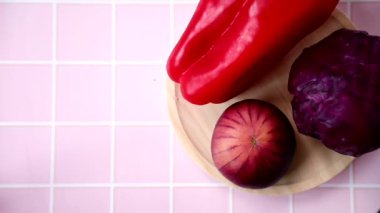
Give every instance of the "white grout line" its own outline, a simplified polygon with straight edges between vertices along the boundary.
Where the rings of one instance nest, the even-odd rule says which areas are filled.
[[[374,184],[370,183],[366,184],[352,184],[348,183],[350,184],[325,184],[318,186],[321,188],[346,188],[350,189],[351,187],[355,189],[360,188],[375,188],[380,189],[380,184]]]
[[[163,65],[167,62],[164,61],[158,60],[145,60],[147,61],[141,60],[142,61],[136,60],[131,61],[125,60],[119,60],[114,62],[116,63],[114,64],[121,65]]]
[[[156,60],[131,60],[133,61],[125,60],[115,60],[107,61],[109,60],[103,61],[94,61],[68,60],[70,61],[64,60],[52,60],[0,60],[0,65],[49,65],[53,63],[54,63],[58,65],[113,65],[111,64],[121,65],[164,65],[166,61]]]
[[[169,169],[170,180],[169,193],[169,213],[173,213],[174,211],[174,139],[175,135],[173,127],[170,124],[169,130],[170,129],[169,153],[170,158],[169,161],[170,162]],[[170,0],[169,19],[170,24],[169,31],[170,29],[169,36],[169,47],[171,50],[174,42],[174,3],[173,5],[174,0]],[[166,75],[166,72],[163,74]]]
[[[346,4],[347,10],[347,15],[350,20],[352,20],[352,6],[351,2],[353,1],[347,0],[347,6]]]
[[[175,21],[174,22],[175,18],[175,12],[174,5],[173,1],[175,0],[172,0],[170,6],[170,11],[169,9],[170,17],[170,21],[169,25],[170,23],[169,30],[170,30],[169,35],[170,35],[169,46],[170,50],[174,47],[175,43],[174,38],[174,33],[175,23],[174,25]]]
[[[288,208],[288,212],[290,213],[294,213],[294,195],[292,194],[288,196],[288,206],[289,204]]]
[[[172,124],[168,121],[145,121],[127,122],[109,121],[99,122],[93,121],[95,122],[88,121],[90,122],[59,122],[55,121],[37,122],[19,121],[21,122],[0,122],[0,127],[14,127],[35,126],[74,126],[72,127],[81,126],[113,126],[111,125],[120,126],[169,126]]]
[[[115,180],[115,155],[116,149],[115,147],[116,141],[115,137],[116,133],[115,123],[116,117],[116,62],[115,64],[116,58],[116,6],[114,1],[111,8],[112,12],[112,19],[111,23],[112,23],[111,29],[112,35],[112,39],[111,43],[112,49],[112,57],[111,55],[112,60],[111,85],[112,85],[111,104],[111,129],[110,160],[110,185],[111,183],[110,192],[110,206],[109,213],[114,213],[115,200],[114,197],[115,188],[114,184]]]
[[[49,212],[54,213],[54,192],[55,172],[55,155],[56,149],[55,145],[56,137],[56,124],[55,126],[56,118],[56,97],[57,87],[56,83],[57,75],[56,56],[57,50],[57,6],[54,2],[52,5],[52,66],[52,97],[51,112],[51,116],[52,116],[50,125],[51,127],[51,132],[50,165],[50,195]]]
[[[173,213],[174,211],[174,134],[175,134],[173,129],[172,127],[168,128],[170,129],[169,150],[169,213]]]
[[[228,197],[229,203],[229,207],[228,211],[229,213],[233,213],[234,211],[234,192],[232,187],[230,185],[229,190],[229,194],[228,192],[229,198]]]
[[[33,184],[34,183],[28,184],[0,184],[0,189],[9,188],[47,188],[51,187],[60,188],[86,188],[92,187],[96,188],[101,187],[112,187],[110,186],[119,187],[127,187],[136,188],[143,187],[141,188],[148,187],[171,187],[169,186],[177,187],[190,188],[194,187],[217,188],[225,188],[227,185],[220,183],[204,183],[198,182],[192,183],[186,182],[176,183],[170,184],[172,183],[158,183],[153,182],[149,183],[112,183],[114,184],[108,183],[56,183],[52,184],[48,183],[44,184],[37,184],[39,183]],[[380,189],[380,184],[355,184],[352,186],[356,189]],[[337,188],[349,188],[348,184],[342,185],[332,185],[320,187],[323,188],[328,188],[332,189]]]
[[[350,192],[350,211],[351,209],[350,213],[355,213],[355,203],[354,186],[354,165],[352,162],[349,167],[349,182],[350,188],[349,186]]]
[[[48,188],[52,187],[57,188],[98,188],[102,187],[107,188],[113,187],[120,188],[138,188],[161,187],[167,188],[170,187],[178,187],[189,188],[198,187],[203,188],[201,187],[208,188],[226,188],[226,185],[222,183],[198,182],[190,183],[192,182],[177,182],[173,183],[167,182],[159,183],[161,182],[155,182],[133,183],[113,183],[107,182],[109,183],[54,183],[52,184],[48,183],[44,184],[34,183],[25,184],[21,183],[9,184],[0,184],[0,189],[11,188]],[[380,189],[380,184],[353,184],[352,187],[356,189]],[[321,188],[333,189],[336,188],[342,188],[349,189],[351,185],[347,184],[327,184],[320,187]],[[294,195],[289,195],[289,201],[294,202]],[[289,210],[294,206],[289,205]]]
[[[150,183],[61,183],[49,184],[51,183],[45,184],[0,184],[0,189],[9,189],[13,188],[17,189],[30,188],[48,188],[52,187],[57,188],[108,188],[112,187],[119,188],[146,188],[155,187],[164,188],[173,187],[192,188],[196,187],[203,188],[201,187],[208,188],[225,188],[225,184],[214,183],[157,183],[154,182]]]
[[[361,188],[362,189],[368,189],[373,188],[380,189],[380,184],[353,184],[352,188],[353,187],[355,189]]]

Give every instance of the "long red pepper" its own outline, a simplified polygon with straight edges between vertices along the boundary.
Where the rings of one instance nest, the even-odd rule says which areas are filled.
[[[211,48],[214,43],[232,22],[245,0],[237,0],[233,1],[227,0],[201,0],[198,5],[185,31],[175,47],[174,48],[168,61],[167,66],[168,74],[174,81],[179,82],[181,75],[196,61]]]
[[[268,70],[286,55],[300,40],[323,24],[331,14],[339,0],[246,0],[242,1],[234,0],[217,1],[207,0],[201,0],[194,15],[187,28],[174,49],[168,60],[167,68],[169,76],[175,81],[180,83],[182,95],[190,102],[196,104],[219,103],[229,100],[247,89],[259,78],[266,74]],[[212,11],[218,11],[215,16],[210,15]]]

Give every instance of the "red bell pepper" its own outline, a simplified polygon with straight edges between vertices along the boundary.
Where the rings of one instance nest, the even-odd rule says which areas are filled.
[[[196,10],[187,27],[168,59],[167,68],[168,74],[173,81],[180,83],[181,91],[185,99],[194,104],[221,103],[234,97],[247,89],[258,79],[264,75],[292,49],[299,41],[322,25],[329,17],[335,8],[339,0],[207,0],[200,0]]]

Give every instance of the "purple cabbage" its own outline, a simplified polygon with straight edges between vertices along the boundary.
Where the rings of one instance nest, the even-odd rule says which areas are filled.
[[[356,157],[380,148],[380,37],[370,35],[366,32],[344,29],[340,29],[313,46],[305,49],[292,66],[290,73],[288,88],[293,97],[292,103],[293,117],[299,132],[318,139],[327,147],[339,153]]]

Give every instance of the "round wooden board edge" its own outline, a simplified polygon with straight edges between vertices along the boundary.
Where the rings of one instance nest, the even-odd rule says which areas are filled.
[[[212,165],[205,159],[191,142],[189,137],[183,127],[179,117],[176,103],[179,98],[173,93],[177,84],[167,77],[166,84],[167,104],[171,123],[179,140],[186,151],[195,163],[209,175],[219,181],[233,188],[243,191],[266,195],[276,195],[276,196],[293,194],[305,191],[317,187],[333,178],[349,166],[355,158],[353,157],[344,156],[341,161],[332,164],[329,171],[331,175],[327,176],[318,176],[312,181],[300,182],[284,185],[275,185],[262,189],[253,189],[240,187],[234,184],[227,179]],[[344,13],[337,9],[332,14],[336,19],[345,24],[348,28],[355,29],[355,26]]]

